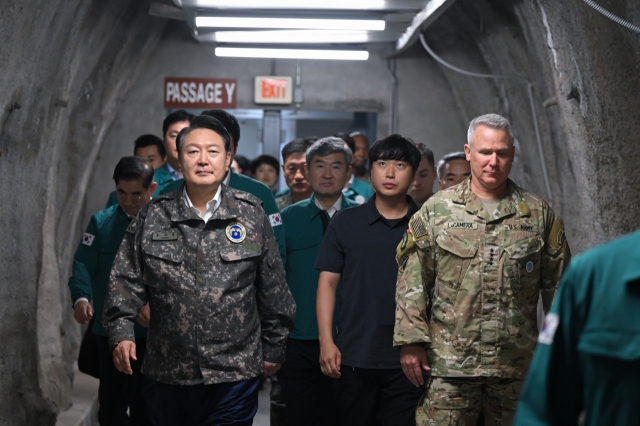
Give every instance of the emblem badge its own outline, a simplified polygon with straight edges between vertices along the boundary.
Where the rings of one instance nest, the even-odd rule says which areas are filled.
[[[355,198],[355,202],[361,205],[362,204],[364,204],[366,200],[365,199],[362,195],[357,195]]]
[[[229,240],[234,243],[239,243],[243,242],[246,236],[246,229],[242,224],[237,222],[233,222],[226,227],[226,235]]]
[[[533,271],[534,267],[534,263],[531,261],[529,261],[526,265],[526,269],[528,273],[531,273]]]

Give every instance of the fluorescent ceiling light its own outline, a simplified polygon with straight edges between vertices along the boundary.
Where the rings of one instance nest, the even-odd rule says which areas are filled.
[[[350,30],[381,31],[385,29],[385,20],[379,20],[330,19],[308,19],[286,18],[261,18],[239,17],[225,17],[199,16],[194,19],[197,27],[232,28],[263,28],[286,29],[308,29],[331,30]]]
[[[268,9],[324,9],[347,10],[376,10],[384,8],[385,4],[385,0],[271,0],[267,1],[263,0],[206,0],[198,2],[199,7],[216,8],[245,8]]]
[[[343,31],[321,30],[275,30],[271,31],[218,31],[213,34],[212,41],[223,43],[289,43],[293,44],[308,43],[365,43],[369,41],[368,32],[360,31]]]
[[[336,60],[367,60],[369,55],[368,51],[340,50],[313,50],[291,49],[271,49],[249,48],[235,48],[217,47],[214,54],[219,57],[235,57],[258,58],[298,59],[313,59]]]

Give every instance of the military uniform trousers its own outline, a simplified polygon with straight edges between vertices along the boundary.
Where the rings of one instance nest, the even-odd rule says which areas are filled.
[[[157,411],[155,381],[141,374],[141,367],[146,351],[146,339],[136,338],[136,352],[137,360],[132,362],[133,375],[128,375],[117,370],[113,362],[113,356],[106,336],[97,336],[100,372],[99,391],[99,405],[98,418],[100,426],[154,426],[158,424],[157,417]]]
[[[480,413],[484,411],[484,423],[488,426],[509,426],[513,424],[519,397],[523,383],[522,379],[491,377],[430,377],[426,384],[426,391],[416,411],[416,420],[417,426],[473,426],[477,424]]]

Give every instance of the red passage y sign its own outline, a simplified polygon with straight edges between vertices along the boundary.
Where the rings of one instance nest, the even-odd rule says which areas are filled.
[[[236,79],[216,79],[168,77],[165,80],[165,107],[170,108],[236,108],[236,90],[237,84]]]

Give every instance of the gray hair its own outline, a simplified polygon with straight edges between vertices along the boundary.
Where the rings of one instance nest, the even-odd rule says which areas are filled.
[[[444,171],[446,164],[454,160],[466,160],[466,154],[462,151],[458,151],[460,152],[455,152],[444,155],[439,161],[437,167],[437,172],[438,180],[442,182]]]
[[[335,153],[344,153],[346,160],[346,166],[349,167],[352,159],[352,152],[345,142],[341,138],[331,136],[329,137],[321,138],[312,144],[307,150],[305,155],[306,159],[306,162],[310,167],[311,161],[315,156],[321,156],[323,157]]]
[[[511,145],[513,145],[514,140],[514,136],[510,122],[503,116],[496,114],[487,114],[475,118],[470,122],[467,135],[468,144],[471,144],[478,126],[483,125],[493,129],[502,130],[507,131]]]

